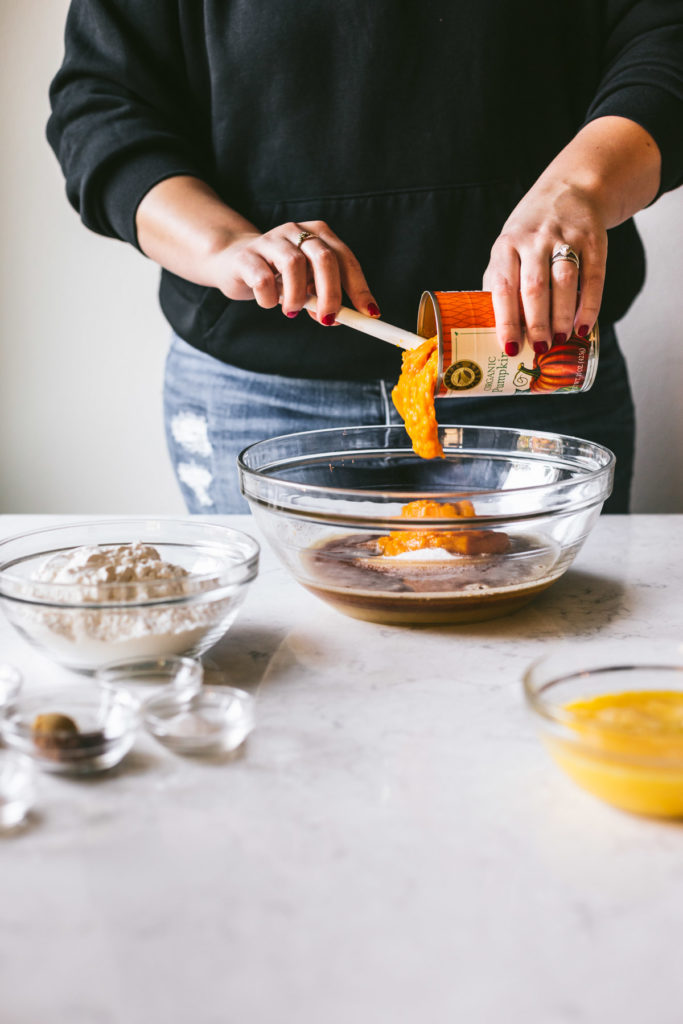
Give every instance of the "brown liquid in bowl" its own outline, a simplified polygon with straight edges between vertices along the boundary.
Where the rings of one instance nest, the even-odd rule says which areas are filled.
[[[541,547],[530,538],[511,538],[510,547],[505,554],[452,558],[447,561],[416,561],[380,557],[376,538],[371,535],[356,535],[334,538],[308,550],[304,556],[305,577],[299,579],[307,589],[349,616],[384,624],[425,624],[474,622],[502,616],[521,608],[558,578],[562,571],[556,567],[556,552],[548,550],[547,542]]]

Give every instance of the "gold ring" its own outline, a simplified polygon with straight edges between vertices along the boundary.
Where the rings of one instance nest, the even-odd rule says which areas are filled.
[[[568,261],[572,263],[579,269],[580,265],[580,261],[579,256],[573,248],[567,244],[562,244],[556,249],[551,258],[551,265],[559,261]]]
[[[297,237],[296,244],[297,249],[300,249],[304,242],[310,239],[317,238],[318,236],[306,230],[302,230]]]

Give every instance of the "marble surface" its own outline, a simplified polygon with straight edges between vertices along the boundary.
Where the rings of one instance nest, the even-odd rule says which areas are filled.
[[[683,898],[683,827],[620,814],[576,788],[550,764],[522,701],[520,677],[527,664],[561,638],[579,642],[595,636],[680,639],[683,618],[683,516],[602,518],[568,574],[527,609],[502,620],[467,626],[420,629],[383,627],[344,618],[292,583],[264,545],[261,571],[234,626],[209,657],[209,679],[241,685],[256,695],[257,727],[239,757],[216,764],[177,758],[141,734],[130,757],[108,777],[88,782],[41,776],[37,810],[25,828],[0,838],[0,1019],[3,1024],[232,1024],[321,1024],[443,1022],[515,1024],[679,1023],[683,982],[678,961]],[[21,641],[2,618],[0,659],[20,664],[32,686],[58,671]],[[48,517],[0,517],[1,535],[46,525]],[[248,516],[223,520],[259,535]]]

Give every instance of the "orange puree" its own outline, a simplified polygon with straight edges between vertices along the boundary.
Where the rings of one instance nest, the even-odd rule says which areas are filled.
[[[434,336],[415,349],[405,351],[402,358],[402,370],[398,381],[392,392],[392,399],[397,410],[405,422],[406,430],[413,443],[414,452],[424,458],[444,457],[443,449],[438,438],[438,429],[434,406],[434,394],[438,373],[438,338]]]
[[[383,555],[391,557],[407,551],[413,551],[428,548],[441,548],[453,554],[472,555],[486,553],[502,553],[510,545],[507,534],[481,530],[471,530],[459,532],[441,532],[426,530],[415,531],[395,531],[386,536],[379,537],[377,542]],[[455,503],[439,503],[423,499],[411,502],[402,507],[401,516],[407,518],[469,518],[475,515],[474,506],[467,500]]]
[[[563,708],[572,715],[571,729],[577,733],[577,742],[548,736],[546,741],[556,761],[579,785],[608,802],[627,810],[649,815],[683,817],[683,691],[626,691],[569,703]]]

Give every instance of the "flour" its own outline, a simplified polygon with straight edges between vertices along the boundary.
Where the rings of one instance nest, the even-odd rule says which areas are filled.
[[[233,593],[222,586],[220,599],[201,595],[220,587],[219,577],[210,575],[194,576],[182,566],[163,560],[155,547],[138,542],[120,545],[81,547],[52,556],[33,573],[25,592],[28,599],[45,604],[23,607],[21,626],[29,636],[54,651],[56,647],[75,665],[91,665],[126,657],[159,657],[205,649],[223,634],[241,603],[237,596],[239,588]],[[215,574],[220,566],[214,561],[211,568]],[[81,606],[89,604],[98,605],[90,610]]]
[[[67,552],[60,553],[47,560],[31,577],[36,581],[49,583],[78,584],[82,586],[78,600],[87,600],[92,586],[114,583],[125,584],[153,580],[186,578],[190,575],[184,567],[163,561],[155,547],[138,542],[133,542],[128,544],[109,546],[83,546]],[[107,587],[107,600],[125,600],[128,591],[119,587],[119,594],[115,597]],[[147,596],[137,588],[138,596]]]
[[[382,561],[421,562],[441,562],[458,561],[458,556],[442,548],[423,548],[421,549],[404,551],[398,554],[390,556],[382,555]]]

